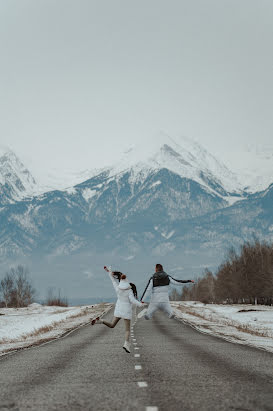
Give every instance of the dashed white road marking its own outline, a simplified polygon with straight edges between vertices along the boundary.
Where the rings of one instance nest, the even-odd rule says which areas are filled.
[[[133,342],[136,342],[136,340],[137,339],[133,338]]]
[[[133,345],[137,345],[136,341],[135,343],[134,341]]]
[[[139,347],[134,347],[135,350],[139,350]]]
[[[147,406],[146,409],[146,411],[158,411],[158,407],[154,406]]]
[[[141,370],[142,368],[142,366],[140,365],[135,365],[135,370]]]
[[[140,356],[140,354],[134,354],[135,359],[136,358],[139,358]]]
[[[141,388],[147,387],[149,385],[145,382],[138,382],[138,386]]]

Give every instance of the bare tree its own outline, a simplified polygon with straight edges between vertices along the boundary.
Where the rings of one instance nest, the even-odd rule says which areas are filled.
[[[221,303],[227,302],[230,303],[273,304],[273,244],[269,244],[265,242],[261,242],[254,238],[253,242],[246,242],[242,245],[238,255],[234,249],[230,249],[224,261],[219,267],[215,275],[206,270],[204,276],[198,279],[196,283],[192,286],[183,288],[182,300],[196,300],[204,302],[211,302],[215,301]]]
[[[28,278],[29,273],[27,268],[22,265],[18,265],[17,267],[12,267],[6,274],[3,280],[1,280],[1,289],[6,307],[10,307],[12,306],[19,307],[23,307],[28,305],[32,303],[35,295],[35,290],[31,284]]]
[[[1,293],[3,297],[3,300],[5,304],[6,308],[11,304],[11,301],[14,289],[14,277],[11,272],[7,272],[5,275],[5,277],[1,280],[0,284],[1,288]]]

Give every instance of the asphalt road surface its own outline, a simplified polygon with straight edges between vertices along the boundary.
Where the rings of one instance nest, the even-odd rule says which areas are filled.
[[[134,340],[131,355],[122,350],[124,326],[121,321],[113,331],[102,325],[88,326],[80,328],[65,338],[42,346],[22,351],[0,358],[0,411],[7,410],[120,410],[156,411],[189,410],[236,410],[240,411],[253,410],[273,410],[273,354],[245,346],[233,344],[198,332],[179,321],[167,319],[163,314],[157,313],[152,321],[138,320],[132,331]],[[110,312],[106,317],[112,317]]]

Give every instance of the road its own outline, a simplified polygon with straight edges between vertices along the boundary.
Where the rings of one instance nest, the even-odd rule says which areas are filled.
[[[86,326],[75,331],[67,337],[42,346],[18,352],[18,353],[0,358],[0,411],[9,410],[59,410],[136,410],[141,411],[204,410],[246,410],[273,410],[273,354],[245,346],[233,344],[221,339],[202,334],[177,320],[169,320],[162,313],[157,313],[152,321],[138,320],[132,331],[135,344],[130,355],[122,349],[123,341],[123,325],[121,321],[113,331],[102,325]],[[109,312],[106,317],[112,317]]]

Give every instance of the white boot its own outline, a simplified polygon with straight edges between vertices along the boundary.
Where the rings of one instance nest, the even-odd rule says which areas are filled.
[[[123,349],[128,353],[130,353],[130,343],[127,341],[126,340],[123,346]]]
[[[138,314],[137,317],[139,319],[143,317],[147,312],[147,308],[142,309]]]

